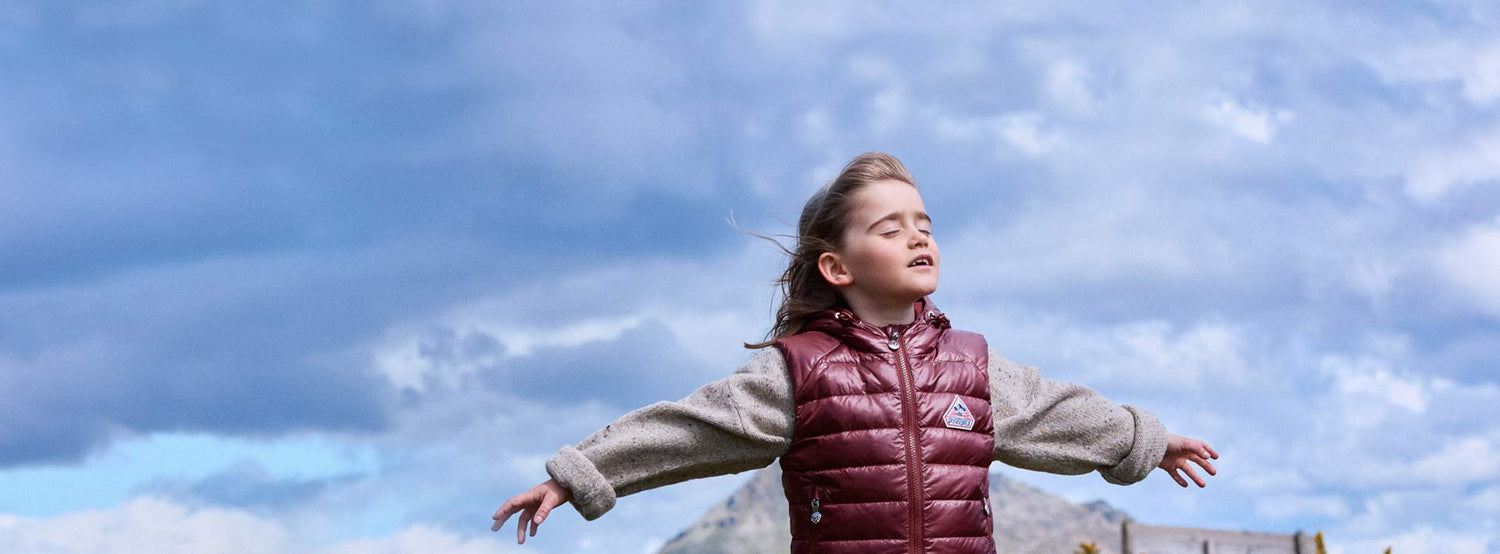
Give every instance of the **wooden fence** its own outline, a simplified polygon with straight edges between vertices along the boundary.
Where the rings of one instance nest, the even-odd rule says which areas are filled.
[[[1293,534],[1285,534],[1229,531],[1212,529],[1154,526],[1127,521],[1122,524],[1121,541],[1121,553],[1126,554],[1316,554],[1314,537],[1299,531]]]

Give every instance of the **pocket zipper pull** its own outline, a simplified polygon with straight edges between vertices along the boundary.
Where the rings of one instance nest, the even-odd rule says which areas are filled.
[[[820,501],[815,497],[811,502],[812,513],[810,519],[811,523],[818,524],[822,518],[820,511]]]

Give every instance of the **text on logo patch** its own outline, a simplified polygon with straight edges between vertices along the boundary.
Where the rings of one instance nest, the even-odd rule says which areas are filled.
[[[945,425],[950,428],[968,430],[972,430],[975,423],[975,417],[959,396],[955,395],[954,400],[944,415],[943,420]]]

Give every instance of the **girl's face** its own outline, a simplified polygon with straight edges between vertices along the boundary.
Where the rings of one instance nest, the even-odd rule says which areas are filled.
[[[840,279],[846,279],[847,283],[833,282],[845,296],[859,296],[866,300],[887,305],[909,304],[936,291],[938,281],[940,256],[931,232],[931,222],[920,195],[914,186],[898,180],[883,180],[868,185],[856,192],[848,227],[844,230],[843,247],[835,255],[841,267]]]

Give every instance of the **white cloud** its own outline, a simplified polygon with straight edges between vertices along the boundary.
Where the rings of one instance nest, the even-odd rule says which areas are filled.
[[[847,63],[847,70],[851,78],[857,82],[865,82],[877,85],[880,89],[868,98],[863,115],[865,119],[865,130],[878,136],[886,135],[902,127],[912,109],[909,97],[903,84],[905,80],[892,62],[883,58],[867,55],[853,57]]]
[[[74,512],[50,518],[24,518],[0,514],[0,551],[31,554],[94,554],[102,552],[125,554],[289,554],[428,554],[432,552],[453,552],[463,554],[489,554],[523,551],[513,545],[504,544],[504,532],[495,537],[467,538],[430,526],[414,525],[387,536],[330,542],[315,535],[311,529],[302,529],[278,520],[240,510],[208,507],[190,507],[166,499],[148,496],[135,498],[111,509]],[[525,552],[545,552],[528,545]]]
[[[1467,384],[1399,368],[1410,355],[1372,352],[1353,356],[1325,355],[1318,369],[1330,378],[1328,391],[1307,391],[1310,408],[1302,418],[1308,423],[1291,450],[1294,459],[1317,460],[1360,460],[1356,465],[1320,463],[1302,468],[1314,485],[1377,493],[1421,486],[1452,491],[1500,479],[1500,453],[1495,446],[1500,437],[1492,427],[1475,423],[1493,420],[1495,403],[1500,401],[1500,389],[1491,383]]]
[[[1347,517],[1351,512],[1350,507],[1345,499],[1338,495],[1330,494],[1272,494],[1268,495],[1257,495],[1254,502],[1256,512],[1267,517],[1284,520],[1294,520],[1299,518],[1314,517],[1335,519]]]
[[[827,109],[819,108],[808,109],[802,116],[800,124],[802,141],[805,145],[814,146],[823,145],[834,136],[835,126],[830,113]]]
[[[1292,113],[1287,110],[1263,108],[1234,101],[1224,100],[1205,110],[1205,117],[1211,122],[1242,137],[1261,144],[1268,144],[1272,142],[1278,129],[1293,119]]]
[[[1258,249],[1277,239],[1273,230],[1258,229],[1255,237],[1242,237],[1230,230],[1205,220],[1231,207],[1217,199],[1191,200],[1156,183],[1140,183],[1120,176],[1092,187],[1071,184],[1060,191],[1058,198],[1048,198],[1018,211],[997,206],[1007,217],[989,219],[940,239],[945,255],[945,266],[956,269],[944,275],[945,287],[977,290],[998,289],[1018,294],[1081,289],[1108,284],[1128,297],[1127,289],[1136,286],[1170,286],[1193,281],[1198,286],[1256,286],[1261,279],[1274,279],[1280,276],[1244,266],[1252,259],[1264,259]],[[1245,213],[1263,208],[1242,204],[1234,207]]]
[[[1464,100],[1479,108],[1490,108],[1500,97],[1500,44],[1494,43],[1493,34],[1488,36],[1457,33],[1452,35],[1417,41],[1390,41],[1386,44],[1375,44],[1365,61],[1394,83],[1432,86],[1456,84]]]
[[[741,343],[757,339],[770,325],[761,315],[773,291],[770,285],[780,259],[772,246],[753,238],[734,251],[703,261],[665,260],[629,260],[616,265],[559,275],[544,283],[470,300],[443,313],[391,328],[381,340],[369,347],[377,369],[396,387],[422,392],[432,383],[452,388],[466,377],[500,361],[529,356],[542,349],[571,348],[618,339],[623,334],[652,322],[664,325],[687,352],[703,362],[702,373],[680,376],[686,380],[727,373],[747,357]],[[449,352],[433,347],[435,343],[477,346],[461,352]],[[544,299],[568,299],[571,307],[562,311]],[[614,283],[614,287],[598,287],[601,282]]]
[[[1101,334],[1064,335],[1062,348],[1078,357],[1078,366],[1089,368],[1089,380],[1128,381],[1170,389],[1200,390],[1211,382],[1221,386],[1245,385],[1249,376],[1241,339],[1236,331],[1223,325],[1210,323],[1196,325],[1183,331],[1177,331],[1172,324],[1162,321],[1143,321],[1108,328]]]
[[[1495,46],[1477,54],[1474,61],[1463,77],[1463,93],[1466,98],[1478,106],[1491,106],[1500,96],[1500,46]]]
[[[48,554],[115,552],[123,554],[192,553],[209,553],[276,554],[290,551],[291,536],[282,525],[242,511],[211,508],[192,509],[164,499],[141,497],[112,509],[75,512],[47,519],[18,518],[7,516],[0,520],[0,551]]]
[[[909,112],[909,101],[905,92],[900,87],[890,87],[879,92],[869,100],[869,118],[868,125],[869,131],[878,136],[884,136],[899,128]]]
[[[1005,115],[991,120],[990,125],[992,129],[1004,143],[1030,157],[1039,157],[1052,151],[1064,143],[1063,138],[1055,131],[1044,128],[1044,118],[1042,114],[1033,112],[1023,112]]]
[[[485,554],[531,552],[546,553],[545,549],[537,547],[535,541],[523,546],[512,544],[514,537],[510,526],[498,532],[495,538],[466,538],[431,526],[415,525],[390,536],[373,539],[352,540],[316,549],[316,554],[429,554],[437,552],[460,554]],[[544,525],[538,533],[549,530]]]
[[[1453,191],[1477,184],[1495,185],[1500,183],[1500,133],[1492,132],[1461,141],[1446,147],[1430,147],[1422,149],[1406,173],[1406,192],[1415,199],[1424,202],[1434,202]]]
[[[750,8],[749,24],[756,36],[767,46],[792,51],[846,38],[855,31],[859,23],[868,23],[868,19],[856,22],[856,16],[867,14],[865,10],[847,10],[847,5],[816,3],[782,2],[783,1],[755,1]],[[871,10],[879,11],[879,6],[870,6]]]
[[[1046,70],[1045,91],[1052,103],[1066,112],[1083,116],[1092,115],[1098,107],[1099,102],[1088,84],[1089,75],[1087,70],[1081,63],[1071,60],[1061,60],[1051,64]]]
[[[1460,483],[1469,483],[1500,480],[1500,451],[1487,438],[1470,436],[1447,441],[1441,450],[1412,463],[1412,469],[1417,475],[1432,476],[1429,480],[1437,482]]]
[[[1325,540],[1329,547],[1330,554],[1358,554],[1370,552],[1382,552],[1388,547],[1393,552],[1441,552],[1445,554],[1487,554],[1493,551],[1489,546],[1494,543],[1495,537],[1485,534],[1435,528],[1427,525],[1422,525],[1394,535],[1385,534],[1382,538],[1362,538],[1341,541],[1337,537],[1325,536]]]
[[[1459,237],[1442,248],[1436,255],[1436,264],[1444,276],[1470,300],[1493,316],[1500,317],[1500,270],[1500,218],[1492,222],[1472,226]]]
[[[1397,373],[1382,360],[1364,357],[1352,360],[1338,356],[1329,356],[1322,361],[1322,369],[1333,376],[1333,391],[1349,408],[1343,416],[1345,422],[1375,425],[1380,422],[1371,418],[1383,417],[1388,414],[1382,407],[1393,406],[1415,415],[1425,414],[1431,400],[1433,384],[1432,380],[1417,375]]]
[[[1209,389],[1259,386],[1250,362],[1242,331],[1226,323],[1202,322],[1183,328],[1164,320],[1145,320],[1102,326],[1055,316],[1014,318],[1003,316],[993,321],[981,315],[980,320],[968,323],[998,337],[990,342],[1011,360],[1028,365],[1041,364],[1043,374],[1056,378],[1060,376],[1096,387],[1127,388],[1136,392],[1157,391],[1167,395],[1202,394]],[[1007,351],[1004,345],[1033,345],[1038,345],[1047,352]]]
[[[1366,296],[1373,304],[1381,305],[1390,293],[1394,282],[1401,275],[1403,268],[1398,264],[1389,260],[1377,259],[1359,259],[1350,264],[1347,271],[1347,278],[1349,286],[1355,291]]]
[[[1483,513],[1500,514],[1500,484],[1483,487],[1463,501],[1464,507],[1477,513]]]

